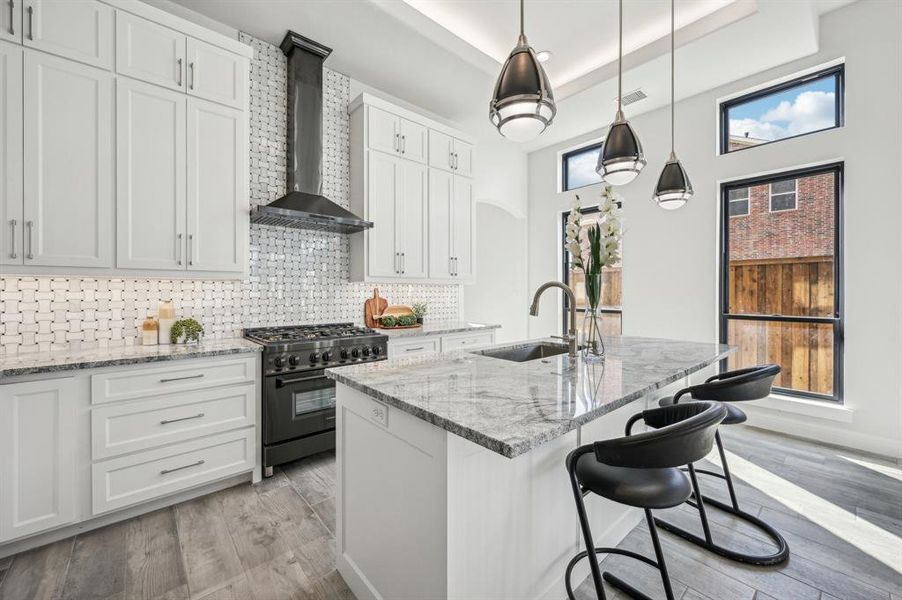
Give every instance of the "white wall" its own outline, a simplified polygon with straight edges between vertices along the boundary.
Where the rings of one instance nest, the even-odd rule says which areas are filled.
[[[902,116],[899,109],[902,96],[902,5],[896,2],[858,2],[825,15],[820,22],[821,44],[817,54],[677,103],[677,149],[697,192],[688,206],[671,213],[660,210],[650,200],[655,182],[669,151],[669,113],[666,108],[641,115],[632,121],[645,147],[648,167],[632,184],[623,187],[625,227],[623,293],[625,334],[716,341],[718,185],[721,181],[839,159],[845,161],[845,405],[851,412],[788,405],[792,411],[807,410],[806,417],[783,409],[752,409],[752,422],[791,433],[902,457],[902,394],[899,381],[902,361],[902,277],[898,267],[902,242]],[[846,63],[845,127],[722,156],[716,155],[716,99],[843,57]],[[596,132],[529,154],[529,290],[544,281],[560,278],[560,212],[569,208],[574,193],[557,194],[558,151],[603,134]],[[530,336],[558,333],[560,318],[547,299],[540,317],[530,320]],[[579,190],[584,204],[598,195],[599,185]],[[845,424],[822,416],[829,413],[851,421]]]

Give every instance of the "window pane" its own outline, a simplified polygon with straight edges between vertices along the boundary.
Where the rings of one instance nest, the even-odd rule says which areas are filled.
[[[726,110],[728,131],[727,152],[802,134],[837,127],[837,100],[839,96],[839,74],[834,73],[781,90],[748,100],[731,103]]]
[[[622,314],[618,312],[609,313],[609,312],[602,313],[602,336],[617,336],[622,335]],[[576,330],[579,335],[582,330],[585,312],[577,312]]]
[[[728,193],[730,202],[731,201],[744,199],[748,199],[749,195],[749,188],[743,186],[743,188],[730,189]]]
[[[833,395],[833,359],[834,345],[832,324],[771,322],[743,320],[729,320],[727,343],[738,346],[738,350],[728,358],[728,369],[734,369],[768,363],[779,364],[783,370],[773,384],[778,387],[827,395]]]
[[[580,187],[601,182],[601,179],[595,170],[600,150],[600,147],[595,147],[580,152],[571,154],[565,157],[564,167],[566,170],[566,190],[574,189]]]
[[[771,184],[771,194],[776,194],[792,192],[794,193],[796,190],[796,179],[788,179],[786,180],[776,181]]]
[[[791,210],[796,208],[796,195],[794,194],[781,194],[772,196],[771,201],[771,211]]]
[[[617,266],[613,267],[605,267],[602,272],[602,293],[601,304],[603,308],[614,309],[619,309],[622,305],[622,267]],[[577,301],[577,308],[584,309],[587,305],[584,282],[585,278],[584,273],[580,270],[576,270],[571,273],[571,281],[569,282]]]
[[[729,264],[729,313],[832,317],[834,313],[834,269],[835,177],[833,171],[798,178],[798,194],[783,194],[771,198],[769,185],[763,184],[749,187],[749,217],[740,219],[731,219],[728,224]],[[782,205],[798,209],[788,212],[770,212],[768,204],[772,200],[776,211]]]
[[[748,200],[742,200],[738,201],[733,201],[729,202],[729,212],[730,216],[738,216],[747,215],[749,211],[749,204]]]

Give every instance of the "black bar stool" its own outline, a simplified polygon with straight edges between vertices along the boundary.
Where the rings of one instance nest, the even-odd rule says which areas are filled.
[[[659,518],[655,520],[660,527],[712,552],[735,561],[762,566],[781,564],[789,558],[789,548],[783,536],[771,526],[757,517],[740,509],[721,438],[718,431],[715,438],[721,461],[723,473],[695,468],[689,463],[688,470],[725,480],[731,503],[729,505],[712,498],[704,497],[696,488],[693,499],[686,502],[698,510],[702,524],[703,538]],[[660,406],[677,406],[681,398],[687,395],[695,400],[723,402],[728,413],[722,425],[731,425],[745,422],[748,418],[743,411],[730,403],[765,398],[771,393],[774,378],[782,371],[778,365],[768,364],[753,367],[729,371],[711,377],[701,384],[683,389],[672,397],[666,397],[660,400]],[[773,553],[768,555],[750,555],[726,548],[713,541],[704,505],[709,505],[733,515],[758,528],[769,536],[778,549]],[[684,401],[683,405],[693,404]]]
[[[700,460],[711,451],[718,424],[726,417],[726,410],[722,404],[715,402],[694,402],[646,410],[631,417],[626,426],[626,436],[581,446],[567,455],[566,464],[571,482],[581,529],[587,550],[578,553],[566,567],[565,584],[569,600],[575,600],[570,580],[573,567],[591,554],[590,568],[598,600],[605,600],[602,578],[637,600],[652,600],[628,583],[607,571],[602,574],[595,554],[617,554],[636,559],[658,569],[661,575],[667,600],[675,600],[651,509],[671,508],[687,501],[698,487],[694,472],[690,470],[691,483],[679,467]],[[655,553],[655,560],[629,550],[595,547],[584,503],[584,496],[591,492],[620,503],[644,509]],[[656,429],[631,436],[632,426],[639,420]]]

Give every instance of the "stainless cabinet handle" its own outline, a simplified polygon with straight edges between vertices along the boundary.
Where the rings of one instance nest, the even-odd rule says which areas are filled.
[[[195,87],[195,66],[193,61],[189,63],[189,89],[193,90]]]
[[[407,352],[418,351],[425,350],[425,346],[421,346],[417,347],[410,347],[405,349],[404,351]]]
[[[394,263],[393,268],[394,266],[394,271],[397,275],[400,271],[399,270],[399,254],[397,251],[394,256]]]
[[[205,460],[200,460],[196,462],[188,465],[186,465],[170,469],[164,469],[160,471],[160,474],[163,475],[182,470],[198,466],[205,464]]]
[[[9,16],[10,18],[8,31],[10,35],[15,35],[14,22],[14,12],[15,4],[14,0],[9,0],[8,4],[9,6]]]
[[[177,84],[180,88],[183,83],[182,73],[183,59],[178,57],[177,62]]]
[[[11,247],[10,258],[15,259],[17,258],[15,237],[16,233],[17,223],[17,219],[10,219],[11,237]]]
[[[178,232],[176,239],[176,259],[178,265],[182,265],[182,244],[183,234]]]
[[[172,419],[161,420],[159,424],[164,425],[194,419],[205,417],[204,413],[198,413],[198,414],[190,416]]]
[[[160,383],[165,383],[179,381],[194,379],[203,378],[205,374],[201,373],[198,374],[187,376],[171,378],[164,378],[159,380]]]
[[[33,9],[32,5],[27,7],[28,23],[28,39],[33,41],[34,37],[33,36]]]
[[[393,145],[393,149],[397,152],[401,151],[400,150],[400,134],[396,133],[394,134]]]
[[[401,139],[401,152],[402,154],[406,154],[406,136],[402,134]]]
[[[400,256],[401,258],[401,272],[403,275],[406,271],[406,257],[405,253],[402,252]]]
[[[33,251],[33,221],[30,220],[26,222],[26,226],[28,234],[28,251],[25,257],[30,260],[34,258]]]
[[[193,257],[194,253],[193,248],[193,234],[188,234],[187,254],[188,262],[188,266],[193,265]]]

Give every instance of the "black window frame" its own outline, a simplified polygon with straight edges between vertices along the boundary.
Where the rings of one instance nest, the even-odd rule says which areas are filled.
[[[596,142],[598,143],[589,144],[566,152],[561,155],[562,183],[561,191],[566,192],[602,183],[602,181],[575,187],[569,187],[568,178],[568,169],[567,167],[568,159],[576,155],[601,148],[604,142]]]
[[[747,94],[721,102],[719,106],[719,116],[720,154],[723,155],[768,145],[774,143],[836,129],[844,126],[845,63],[833,66],[800,76],[784,82]],[[835,75],[837,84],[835,107],[835,126],[785,137],[731,150],[729,148],[729,127],[728,112],[731,107],[784,91],[788,89],[799,85]]]
[[[561,265],[562,271],[561,281],[569,287],[571,285],[570,278],[570,270],[569,251],[565,248],[562,254],[562,261]],[[566,334],[568,325],[569,313],[569,299],[565,296],[563,305],[562,318],[562,334]],[[623,325],[623,308],[622,303],[619,309],[599,307],[599,312],[605,314],[620,314],[621,334]],[[570,211],[561,212],[562,217],[561,236],[560,240],[562,245],[566,242],[566,229],[567,221]],[[600,212],[599,205],[587,207],[581,207],[581,211],[582,215],[588,215]],[[575,311],[584,313],[587,309],[577,306]],[[622,202],[616,202],[618,208],[622,208]]]
[[[838,404],[843,404],[844,376],[843,372],[844,326],[843,220],[843,197],[844,161],[800,169],[791,170],[753,178],[722,183],[721,188],[719,309],[719,337],[722,344],[728,344],[728,326],[730,320],[800,323],[820,323],[833,325],[833,396],[802,390],[781,387],[773,389],[780,395],[831,402]],[[743,313],[729,314],[729,219],[728,215],[729,189],[769,184],[773,181],[813,176],[830,172],[834,173],[834,201],[835,205],[834,222],[834,317],[824,317],[752,314]],[[728,359],[721,361],[721,371],[727,370]]]

